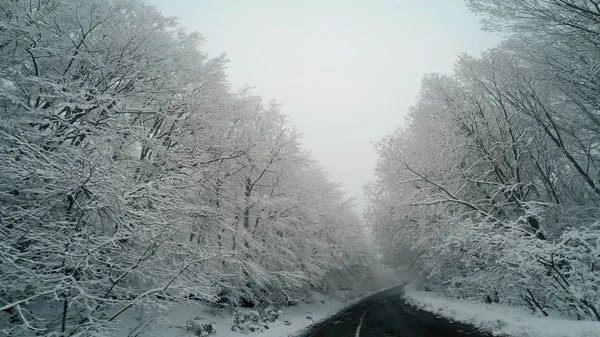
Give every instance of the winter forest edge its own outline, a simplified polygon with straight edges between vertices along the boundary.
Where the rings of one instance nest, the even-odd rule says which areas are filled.
[[[498,47],[487,51],[477,58],[464,55],[456,62],[454,74],[425,76],[417,103],[410,109],[407,126],[376,144],[379,160],[376,170],[377,180],[367,186],[368,206],[365,216],[386,263],[419,276],[427,287],[437,288],[454,297],[525,306],[544,317],[552,311],[578,319],[600,320],[600,98],[598,85],[600,4],[586,0],[470,0],[466,3],[476,13],[484,17],[484,28],[501,33],[508,38]]]
[[[75,336],[103,333],[131,307],[154,310],[185,299],[227,304],[268,303],[280,304],[294,301],[312,289],[341,294],[359,282],[371,260],[362,223],[339,187],[299,144],[299,135],[275,104],[266,104],[248,90],[232,93],[226,81],[224,56],[211,59],[201,52],[201,36],[188,32],[141,1],[79,1],[2,1],[0,49],[0,104],[2,111],[0,126],[0,218],[0,307],[2,326],[9,326],[8,333]]]
[[[600,320],[600,94],[598,87],[600,6],[591,0],[467,0],[471,10],[485,18],[485,28],[505,34],[507,41],[477,57],[461,55],[452,75],[425,75],[417,102],[409,111],[407,125],[377,143],[376,181],[367,185],[364,224],[341,189],[300,144],[301,135],[274,103],[265,103],[249,89],[233,92],[226,81],[226,56],[210,58],[202,52],[202,39],[139,0],[16,1],[0,0],[0,325],[9,335],[84,336],[108,334],[121,315],[131,309],[162,310],[172,304],[189,300],[228,305],[265,304],[286,305],[317,291],[341,297],[368,281],[378,260],[418,279],[421,285],[460,298],[525,306],[542,315],[557,312],[578,319]]]

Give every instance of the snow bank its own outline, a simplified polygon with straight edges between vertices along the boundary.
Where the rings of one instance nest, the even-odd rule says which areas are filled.
[[[301,302],[296,306],[280,308],[283,314],[276,321],[267,323],[269,328],[261,332],[242,333],[232,331],[233,313],[224,311],[218,312],[213,308],[193,302],[186,304],[175,305],[168,311],[163,313],[131,312],[124,316],[114,332],[115,337],[133,337],[137,336],[152,337],[193,337],[194,333],[186,329],[187,321],[192,320],[197,320],[201,322],[212,323],[217,332],[210,337],[280,337],[292,335],[317,321],[327,317],[337,312],[344,306],[342,302],[321,294],[314,294],[312,300]],[[236,310],[244,312],[252,309],[237,308]]]
[[[419,308],[447,318],[480,327],[498,336],[505,335],[519,337],[600,337],[600,322],[588,321],[576,321],[561,317],[541,317],[532,315],[528,309],[497,304],[488,304],[456,299],[450,299],[430,292],[418,291],[407,285],[405,292],[407,302]]]

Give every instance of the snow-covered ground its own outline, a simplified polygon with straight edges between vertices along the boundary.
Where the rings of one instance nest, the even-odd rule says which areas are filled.
[[[508,306],[499,304],[488,304],[456,299],[449,299],[431,292],[417,291],[410,285],[405,288],[407,301],[417,307],[422,309],[453,320],[470,324],[484,329],[500,336],[505,335],[519,337],[600,337],[600,322],[588,321],[577,321],[562,317],[540,317],[532,315],[528,309]]]
[[[246,334],[231,331],[233,319],[232,313],[223,311],[218,312],[211,308],[192,302],[174,306],[169,311],[152,313],[131,311],[127,315],[123,315],[121,322],[113,334],[117,337],[192,337],[194,333],[185,329],[187,320],[201,317],[203,322],[214,322],[216,333],[209,336],[216,337],[280,337],[292,335],[312,324],[337,312],[350,302],[345,302],[319,294],[314,294],[311,303],[301,302],[295,306],[281,308],[282,316],[273,323],[267,323],[269,328],[261,332],[253,332]],[[248,311],[252,309],[238,309],[238,311]],[[287,320],[290,325],[285,325]]]

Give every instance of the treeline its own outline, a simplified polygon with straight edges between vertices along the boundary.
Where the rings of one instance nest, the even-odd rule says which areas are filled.
[[[524,305],[545,315],[554,310],[578,318],[600,319],[600,76],[600,5],[592,0],[472,0],[467,3],[477,13],[484,16],[486,28],[503,32],[508,38],[501,45],[477,57],[461,56],[452,75],[429,75],[424,78],[417,103],[410,109],[407,125],[378,143],[377,181],[367,186],[370,197],[366,214],[374,235],[387,263],[406,268],[422,276],[426,283],[446,290],[459,297]]]
[[[161,308],[173,301],[189,299],[235,304],[291,303],[313,289],[335,292],[349,288],[362,274],[370,260],[360,220],[336,183],[299,145],[300,136],[275,104],[266,104],[247,90],[235,93],[228,87],[225,73],[226,57],[210,58],[200,51],[201,35],[184,31],[172,18],[166,18],[141,1],[118,0],[30,1],[0,0],[0,330],[9,335],[87,336],[106,331],[128,308]]]

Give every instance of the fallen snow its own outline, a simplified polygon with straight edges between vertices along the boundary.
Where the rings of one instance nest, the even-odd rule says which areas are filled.
[[[488,304],[456,299],[450,299],[431,292],[417,291],[410,285],[405,288],[406,301],[419,308],[453,320],[471,324],[489,331],[498,336],[505,335],[519,337],[600,337],[600,322],[592,321],[577,321],[562,317],[541,317],[532,315],[529,309],[497,304]]]
[[[344,306],[348,304],[321,294],[314,294],[310,303],[302,302],[295,306],[280,308],[283,314],[276,322],[268,323],[269,329],[259,332],[254,332],[246,334],[231,331],[233,316],[230,312],[217,312],[209,307],[193,302],[173,306],[168,312],[162,313],[158,312],[154,313],[132,311],[123,315],[120,323],[114,332],[115,337],[166,337],[194,337],[193,333],[185,329],[188,320],[200,317],[208,323],[212,321],[217,332],[210,337],[280,337],[292,335],[318,321],[338,312]],[[237,308],[238,311],[247,311],[252,309]],[[285,325],[285,321],[289,321],[291,325]]]

